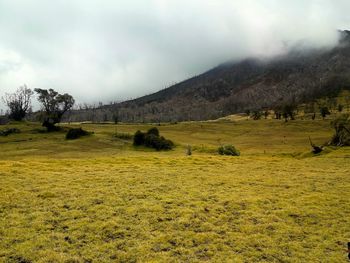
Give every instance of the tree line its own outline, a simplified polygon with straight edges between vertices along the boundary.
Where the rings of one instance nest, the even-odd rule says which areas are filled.
[[[115,103],[105,106],[100,102],[98,105],[92,104],[77,104],[73,110],[75,102],[72,96],[66,93],[60,94],[54,90],[36,89],[33,91],[24,85],[15,92],[10,94],[5,94],[3,100],[8,108],[8,117],[13,120],[19,121],[26,117],[29,113],[29,119],[38,121],[42,121],[44,126],[50,131],[56,129],[56,124],[62,121],[82,121],[103,122],[112,121],[117,124],[119,121],[136,122],[155,122],[159,123],[163,121],[169,122],[173,122],[189,120],[203,119],[205,114],[207,119],[214,119],[223,116],[224,111],[217,111],[209,104],[205,104],[198,108],[189,105],[186,111],[177,111],[179,105],[175,103],[172,108],[152,103],[147,105],[140,109],[135,104],[128,107],[124,107]],[[254,109],[245,111],[248,117],[257,120],[271,116],[276,119],[284,119],[285,121],[294,120],[298,114],[300,110],[296,103],[290,103],[281,106],[277,106],[270,108]],[[304,105],[303,111],[314,120],[318,113],[323,119],[333,111],[342,112],[346,107],[349,112],[349,105],[347,96],[344,96],[344,102],[339,103],[336,98],[327,98],[321,102],[312,102]],[[38,99],[42,107],[41,111],[33,114],[31,110],[31,99],[36,92]]]
[[[24,119],[27,114],[31,112],[31,99],[35,92],[38,96],[38,100],[41,105],[41,116],[42,124],[49,132],[54,131],[58,129],[56,124],[61,122],[63,115],[72,108],[75,102],[74,98],[67,93],[63,94],[60,94],[56,91],[52,89],[34,89],[34,92],[25,85],[16,90],[14,93],[6,93],[2,98],[4,102],[8,108],[9,113],[8,115],[10,119],[16,121],[20,121]]]
[[[254,120],[259,120],[264,117],[266,120],[269,115],[273,114],[275,119],[283,119],[287,122],[289,120],[294,120],[299,113],[300,109],[296,104],[284,104],[286,105],[273,107],[273,109],[266,108],[262,110],[249,110],[249,109],[245,111],[246,115]],[[315,101],[304,106],[304,113],[311,115],[311,119],[314,120],[316,119],[316,115],[317,113],[324,119],[334,111],[342,113],[345,108],[344,104],[337,104],[331,105],[328,103],[317,103],[317,108],[315,105]],[[330,99],[330,101],[334,101],[334,98]],[[348,109],[349,111],[349,106]]]

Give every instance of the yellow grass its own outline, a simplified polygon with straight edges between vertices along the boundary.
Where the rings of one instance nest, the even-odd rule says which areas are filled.
[[[82,125],[84,129],[96,132],[91,136],[73,141],[64,141],[64,133],[49,134],[34,132],[40,125],[31,123],[9,125],[21,129],[23,133],[0,138],[0,262],[255,262],[346,262],[346,243],[350,238],[350,148],[328,148],[325,154],[312,157],[308,140],[309,134],[318,145],[330,138],[332,132],[328,121],[298,121],[286,123],[274,120],[249,121],[243,120],[235,122],[198,122],[159,126],[162,135],[178,144],[175,150],[168,152],[157,152],[145,149],[135,149],[130,142],[113,138],[115,131],[133,133],[138,129],[145,130],[152,125]],[[239,157],[224,157],[215,153],[218,144],[234,144],[243,154]],[[194,149],[192,156],[185,156],[186,147],[189,143]]]

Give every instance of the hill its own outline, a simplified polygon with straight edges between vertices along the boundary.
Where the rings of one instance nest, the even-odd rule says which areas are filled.
[[[132,122],[145,122],[199,120],[215,119],[224,116],[249,110],[271,109],[289,104],[298,104],[313,101],[318,98],[336,96],[341,90],[350,88],[350,31],[339,31],[340,36],[338,45],[329,49],[295,48],[287,54],[266,60],[252,58],[237,62],[228,62],[197,76],[155,93],[132,100],[91,110],[75,112],[71,117],[73,121],[91,120],[95,118],[111,121],[116,114],[119,121]]]

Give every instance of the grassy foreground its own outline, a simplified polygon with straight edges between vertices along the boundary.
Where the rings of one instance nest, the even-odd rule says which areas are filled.
[[[159,126],[161,134],[177,143],[179,147],[169,152],[156,152],[144,149],[134,149],[129,142],[112,137],[116,131],[133,133],[138,129],[146,130],[150,125],[83,125],[84,130],[95,131],[94,135],[74,141],[64,141],[64,133],[47,134],[38,132],[39,125],[31,123],[8,125],[21,129],[22,133],[0,138],[0,262],[262,262],[346,262],[346,242],[350,240],[350,148],[328,149],[326,153],[316,157],[311,155],[308,140],[309,134],[317,144],[327,141],[333,133],[327,121],[298,121],[286,123],[274,120],[242,121],[236,122],[198,122]],[[215,150],[220,143],[233,143],[243,154],[239,157],[223,157],[216,154]],[[185,147],[189,143],[194,149],[192,156],[185,156]]]

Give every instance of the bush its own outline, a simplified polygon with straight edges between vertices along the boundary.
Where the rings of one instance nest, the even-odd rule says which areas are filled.
[[[20,130],[16,128],[8,128],[0,131],[0,136],[7,136],[11,134],[20,133]]]
[[[333,136],[331,140],[330,145],[339,146],[350,146],[350,117],[348,114],[344,114],[336,119],[332,122],[332,125],[335,130],[335,134]]]
[[[81,128],[73,128],[69,129],[66,135],[66,139],[69,140],[77,139],[83,136],[86,136],[91,134],[91,133],[86,131]]]
[[[232,145],[223,145],[225,146],[220,146],[218,149],[218,153],[221,155],[240,156],[240,152]]]
[[[153,148],[159,151],[160,150],[170,150],[172,149],[174,145],[172,141],[168,140],[161,136],[162,137],[157,136],[153,134],[146,134],[145,139],[145,143],[143,144],[147,147]]]
[[[186,154],[189,156],[193,155],[192,154],[192,149],[191,145],[188,145],[187,148]]]
[[[9,123],[9,119],[5,116],[0,116],[0,125],[5,125]]]
[[[133,143],[135,146],[139,146],[144,144],[145,136],[144,132],[143,134],[139,129],[135,134],[133,138]]]
[[[146,133],[144,133],[138,130],[135,134],[134,137],[134,145],[137,146],[143,145],[147,147],[156,149],[157,151],[162,150],[169,150],[173,148],[174,147],[174,143],[170,140],[165,139],[163,136],[159,136],[159,132],[157,128],[152,128]]]
[[[144,146],[152,148],[156,148],[157,147],[156,145],[160,142],[157,142],[161,139],[159,137],[153,134],[146,134],[144,138]]]
[[[159,137],[159,130],[155,127],[152,128],[147,131],[148,136],[149,135],[154,135],[158,137]]]

